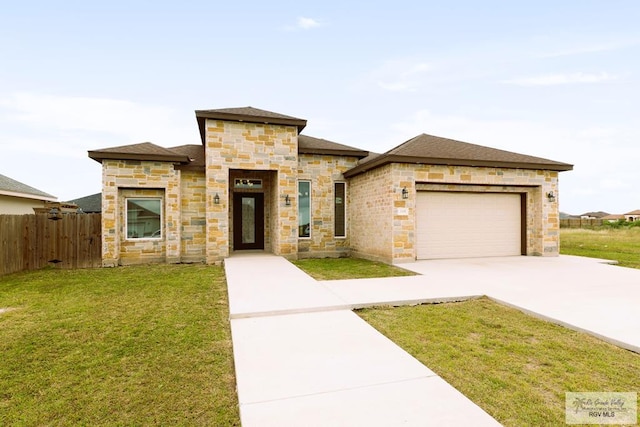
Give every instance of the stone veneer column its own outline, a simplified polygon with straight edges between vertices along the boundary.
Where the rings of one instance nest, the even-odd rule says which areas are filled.
[[[273,186],[272,200],[264,200],[272,207],[271,224],[264,224],[271,229],[271,244],[273,253],[293,258],[297,256],[297,128],[293,126],[262,124],[206,119],[206,145],[205,149],[206,161],[206,258],[208,263],[216,263],[229,256],[230,245],[229,208],[229,169],[248,170],[276,171],[276,182]],[[291,206],[285,206],[284,197],[288,194],[291,200]],[[220,199],[220,204],[215,205],[214,200],[216,193]]]

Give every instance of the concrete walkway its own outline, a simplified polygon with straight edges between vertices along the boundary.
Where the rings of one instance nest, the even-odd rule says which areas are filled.
[[[230,304],[231,325],[241,421],[244,427],[263,426],[423,426],[427,425],[450,426],[470,425],[479,426],[495,426],[500,424],[476,405],[418,361],[366,323],[350,310],[350,305],[282,258],[266,254],[249,254],[230,257],[225,262]]]
[[[406,425],[499,425],[493,418],[415,359],[351,312],[352,308],[383,304],[412,304],[426,302],[459,300],[484,295],[550,320],[597,335],[624,347],[640,352],[640,271],[605,265],[597,260],[574,257],[543,258],[526,257],[425,261],[402,265],[422,275],[409,277],[317,282],[281,257],[262,253],[245,253],[226,259],[225,264],[229,292],[231,325],[242,426],[345,426],[360,425],[383,426]]]

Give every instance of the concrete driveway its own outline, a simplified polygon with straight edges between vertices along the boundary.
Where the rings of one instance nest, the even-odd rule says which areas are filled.
[[[551,258],[523,257],[422,261],[401,266],[421,274],[405,277],[317,282],[281,257],[262,253],[237,254],[225,261],[240,412],[243,426],[264,426],[441,425],[499,425],[494,419],[431,371],[359,318],[350,309],[375,305],[398,305],[460,300],[484,295],[538,316],[600,337],[630,350],[640,352],[640,271],[613,266],[594,259],[564,256]]]
[[[384,304],[407,304],[424,302],[454,300],[469,296],[486,296],[544,319],[592,334],[624,348],[640,353],[640,270],[615,266],[606,261],[583,257],[562,256],[553,258],[535,257],[517,257],[420,261],[400,266],[416,272],[421,276],[386,279],[368,279],[320,282],[343,301],[355,307]]]

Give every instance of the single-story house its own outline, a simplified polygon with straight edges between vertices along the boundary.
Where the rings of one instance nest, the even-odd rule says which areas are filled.
[[[6,176],[0,174],[0,214],[20,215],[27,214],[33,214],[35,209],[45,208],[48,202],[57,202],[57,197]]]
[[[631,222],[640,220],[640,210],[635,210],[624,214],[624,216],[626,219],[626,220]]]
[[[626,220],[626,219],[624,215],[616,214],[610,214],[600,218],[604,221],[607,221],[611,223],[614,222],[616,222],[622,220]]]
[[[202,144],[164,148],[148,142],[89,151],[89,157],[103,164],[102,198],[103,266],[153,262],[221,262],[234,251],[263,250],[289,258],[354,256],[394,263],[411,262],[417,259],[521,255],[557,256],[559,235],[558,172],[572,170],[569,164],[424,134],[415,137],[382,154],[302,134],[307,120],[250,107],[195,111]]]

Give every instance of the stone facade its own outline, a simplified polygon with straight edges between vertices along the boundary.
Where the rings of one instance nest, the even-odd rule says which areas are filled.
[[[298,256],[302,258],[313,257],[337,257],[349,255],[350,235],[347,221],[347,232],[345,237],[336,237],[334,227],[334,202],[335,198],[334,189],[334,184],[340,182],[346,183],[343,173],[356,165],[358,161],[357,157],[301,154],[298,161],[298,180],[311,181],[311,226],[309,238],[300,238],[298,242]],[[350,204],[350,191],[347,185],[347,217]]]
[[[274,125],[216,120],[206,120],[206,203],[209,208],[206,219],[206,259],[207,263],[218,262],[229,256],[231,229],[229,212],[232,201],[230,194],[229,176],[231,170],[256,171],[274,171],[276,177],[271,180],[269,190],[272,197],[268,203],[269,221],[264,224],[269,230],[271,252],[294,259],[297,255],[297,207],[294,196],[297,192],[297,130],[295,126]],[[290,195],[291,204],[287,207],[284,202],[285,195]],[[214,198],[217,194],[221,203],[215,205]]]
[[[181,194],[180,171],[176,171],[171,163],[142,161],[103,160],[103,200],[102,204],[103,254],[103,266],[110,266],[151,262],[181,262]],[[127,197],[154,198],[162,199],[163,237],[162,241],[147,239],[128,239],[125,232],[126,224],[126,202]]]
[[[196,111],[202,144],[167,149],[146,143],[89,152],[90,156],[103,164],[102,218],[104,266],[156,262],[195,262],[220,263],[234,250],[249,249],[243,239],[247,202],[261,203],[250,217],[260,223],[258,248],[287,258],[356,256],[392,263],[415,261],[417,252],[416,204],[419,191],[520,193],[524,210],[523,253],[527,255],[553,256],[558,254],[559,224],[558,201],[558,171],[571,170],[571,165],[422,134],[382,155],[367,156],[367,152],[352,147],[298,134],[306,124],[305,120],[247,107],[236,109]],[[127,236],[127,199],[161,200],[160,212],[154,214],[158,233]],[[298,186],[300,182],[310,182],[309,237],[299,237],[300,226],[306,231],[307,223],[299,225],[299,203]],[[344,184],[346,192],[340,205],[345,207],[344,235],[336,236],[336,183]],[[442,153],[474,152],[471,157],[443,161]],[[470,164],[474,166],[452,166],[448,164]]]
[[[416,261],[416,230],[415,215],[417,191],[508,192],[526,194],[526,255],[547,256],[557,256],[559,248],[559,217],[557,200],[551,203],[545,195],[549,193],[558,194],[558,172],[554,171],[498,168],[428,165],[393,163],[350,178],[352,204],[359,207],[350,212],[351,234],[351,249],[355,255],[395,263]],[[402,188],[408,189],[408,199],[402,199]]]

